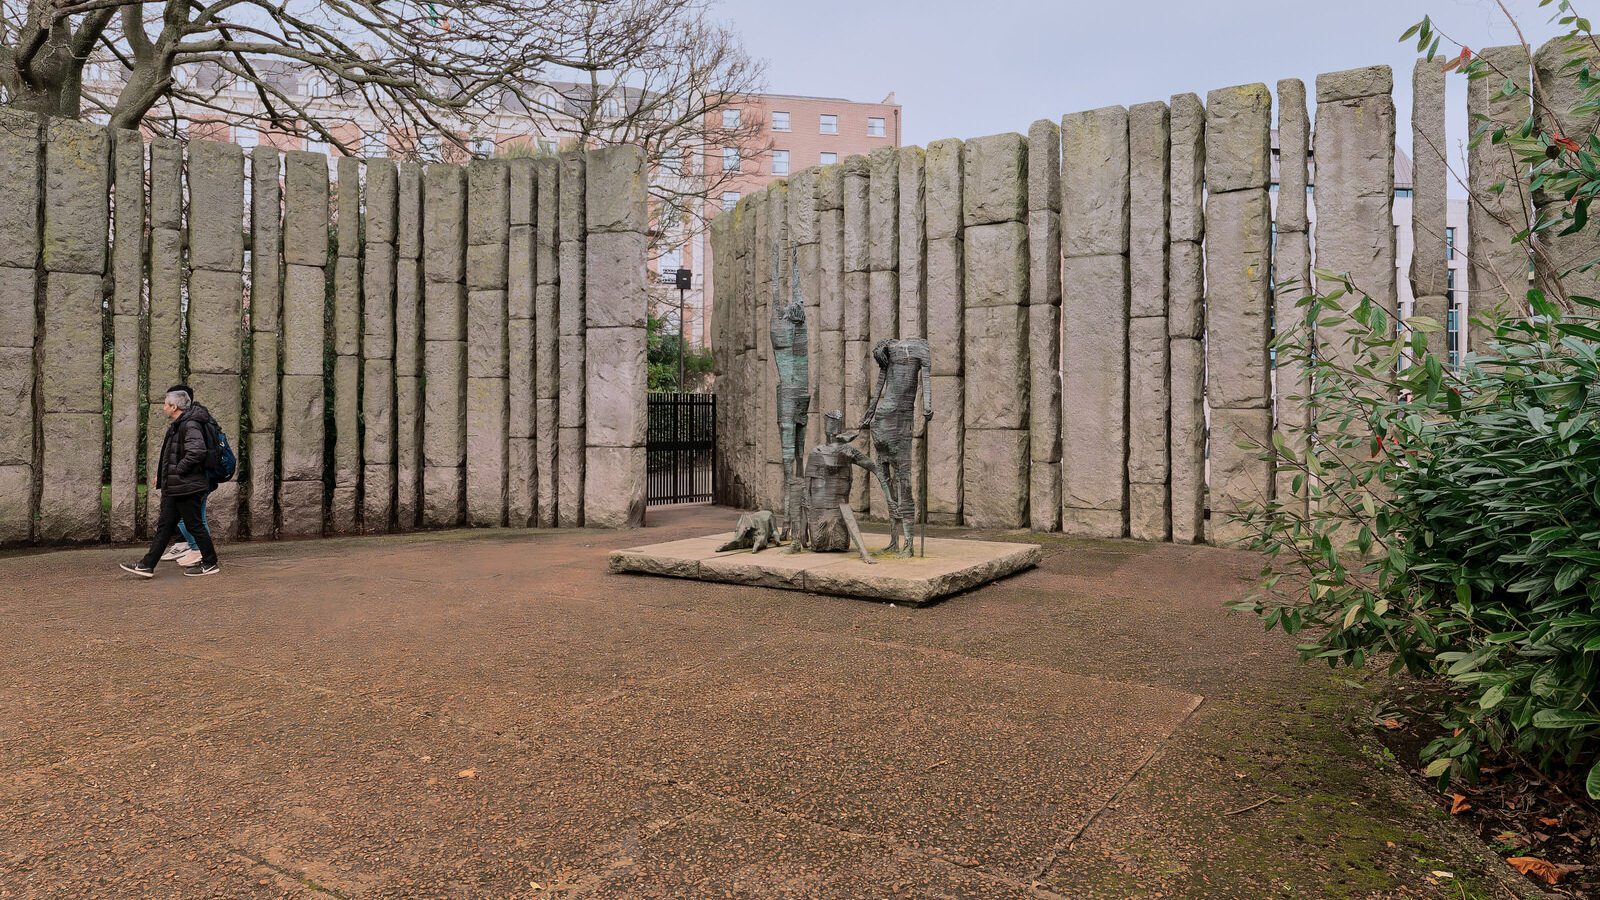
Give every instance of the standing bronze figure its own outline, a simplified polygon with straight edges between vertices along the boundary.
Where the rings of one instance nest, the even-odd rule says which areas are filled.
[[[891,541],[887,549],[907,558],[913,554],[913,528],[917,514],[912,457],[915,406],[920,387],[923,418],[929,420],[933,416],[931,389],[931,355],[926,339],[881,340],[874,345],[873,356],[879,367],[879,376],[862,427],[870,429],[879,460],[885,471],[885,497],[890,515]]]
[[[824,415],[825,442],[809,451],[805,459],[804,490],[801,502],[801,524],[788,553],[806,549],[819,552],[845,551],[854,546],[864,562],[873,563],[848,501],[853,481],[852,466],[859,466],[876,475],[885,491],[889,490],[882,466],[850,444],[857,432],[840,433],[845,414],[837,410]]]
[[[779,269],[780,245],[774,241],[772,271],[773,296],[771,304],[770,337],[778,373],[777,394],[777,410],[785,486],[784,506],[780,534],[780,540],[789,540],[798,511],[801,486],[798,468],[809,410],[809,372],[807,328],[796,248],[791,264],[791,294],[789,304],[780,304],[781,289]]]

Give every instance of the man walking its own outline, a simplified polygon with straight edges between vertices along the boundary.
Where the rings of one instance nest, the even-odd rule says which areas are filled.
[[[187,568],[200,563],[201,557],[198,545],[184,522],[180,520],[177,531],[182,540],[176,540],[161,557],[162,561],[176,561],[178,565]],[[195,400],[193,388],[186,384],[179,384],[169,387],[168,392],[181,391],[189,396],[192,415],[204,426],[209,423],[210,415],[209,410]],[[216,483],[212,482],[206,494],[200,499],[200,518],[209,530],[207,506],[210,492],[216,490]]]
[[[215,550],[202,513],[202,504],[211,487],[211,480],[206,469],[209,447],[200,410],[184,390],[170,390],[165,397],[164,410],[171,421],[164,437],[158,460],[157,481],[161,505],[157,528],[149,550],[142,560],[121,565],[122,570],[146,578],[154,577],[156,565],[171,542],[180,522],[187,527],[201,556],[200,562],[185,571],[186,576],[203,576],[221,572]]]

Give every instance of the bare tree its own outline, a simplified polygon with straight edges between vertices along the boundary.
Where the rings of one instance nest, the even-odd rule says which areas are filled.
[[[0,0],[0,100],[34,112],[70,118],[91,117],[115,127],[181,134],[192,123],[210,121],[321,141],[352,155],[375,133],[400,155],[430,155],[439,141],[480,155],[471,138],[508,120],[544,120],[544,131],[584,145],[621,141],[641,143],[669,170],[683,147],[713,141],[744,147],[749,134],[706,134],[701,124],[715,122],[718,108],[759,87],[761,69],[743,51],[734,35],[712,21],[703,0],[106,0]],[[709,186],[700,179],[693,190],[702,196]]]

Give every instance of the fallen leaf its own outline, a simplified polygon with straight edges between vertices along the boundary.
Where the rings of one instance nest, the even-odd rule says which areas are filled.
[[[1559,825],[1560,823],[1559,819],[1548,817],[1539,817],[1537,820],[1541,825],[1553,827]]]
[[[1579,867],[1555,863],[1535,857],[1524,857],[1507,858],[1507,863],[1524,875],[1544,881],[1548,885],[1556,885],[1564,875],[1576,870]]]
[[[1391,730],[1397,730],[1403,728],[1404,724],[1400,720],[1393,718],[1387,718],[1382,720],[1382,724],[1387,728]]]
[[[1451,794],[1452,803],[1450,813],[1452,815],[1458,815],[1463,812],[1472,808],[1472,806],[1465,796],[1460,794]]]
[[[457,773],[457,777],[463,779],[475,779],[477,776],[477,771],[473,768],[468,768]]]
[[[1452,872],[1441,870],[1433,870],[1429,874],[1435,878],[1444,879],[1452,878],[1454,877]]]
[[[429,777],[425,783],[430,786],[434,786],[439,783],[439,779],[436,777]]]

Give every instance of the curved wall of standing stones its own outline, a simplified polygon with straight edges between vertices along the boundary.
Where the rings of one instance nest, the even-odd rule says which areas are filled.
[[[712,222],[716,306],[712,312],[719,407],[719,501],[742,507],[780,508],[782,484],[772,407],[776,375],[766,335],[768,312],[793,258],[801,268],[811,336],[812,418],[841,407],[855,426],[876,377],[869,350],[878,339],[927,337],[933,350],[933,418],[917,442],[930,522],[1160,541],[1235,543],[1242,538],[1225,513],[1259,497],[1308,504],[1260,454],[1279,430],[1292,447],[1303,443],[1312,425],[1302,375],[1273,365],[1274,322],[1291,320],[1316,266],[1348,273],[1392,312],[1398,312],[1394,194],[1395,120],[1390,69],[1377,66],[1320,75],[1315,83],[1315,122],[1308,116],[1305,84],[1293,79],[1267,84],[1241,85],[1154,102],[1073,113],[1014,133],[880,151],[801,172],[746,197]],[[1444,322],[1447,303],[1444,79],[1439,63],[1418,62],[1414,73],[1412,234],[1417,252],[1409,273],[1416,313]],[[1497,219],[1474,203],[1468,267],[1478,310],[1520,295],[1528,255],[1508,238],[1525,225]],[[1488,87],[1469,90],[1469,113],[1518,123],[1528,115],[1529,98],[1492,99]],[[1501,157],[1474,151],[1468,181],[1476,193],[1507,177]],[[1484,50],[1512,72],[1529,69],[1520,48]],[[883,503],[857,478],[856,509],[881,516]],[[1319,331],[1321,352],[1338,353],[1345,336]],[[1307,211],[1314,150],[1315,223]],[[1559,66],[1548,46],[1534,63]],[[1281,166],[1270,148],[1273,128],[1279,135]],[[1459,285],[1456,308],[1468,311]]]
[[[211,528],[224,540],[450,526],[630,526],[643,518],[648,216],[643,153],[628,146],[564,153],[558,158],[473,161],[464,165],[340,159],[333,180],[324,155],[197,141],[186,144],[72,121],[44,120],[0,108],[0,543],[126,541],[146,535],[156,509],[150,461],[158,454],[166,421],[160,406],[167,385],[186,380],[221,423],[241,460],[238,477],[211,496]]]

